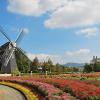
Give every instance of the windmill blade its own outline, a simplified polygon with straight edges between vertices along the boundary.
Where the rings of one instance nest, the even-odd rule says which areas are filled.
[[[8,55],[8,56],[5,61],[4,64],[5,68],[7,66],[15,50],[15,46],[14,48],[13,46],[9,54]]]
[[[9,37],[0,25],[0,32],[4,35],[7,40],[9,40],[10,43],[11,41]]]
[[[24,30],[21,30],[21,31],[17,38],[15,42],[17,45],[19,44],[24,34]]]
[[[32,62],[23,50],[19,48],[16,48],[16,50],[17,50],[23,54],[30,62]]]
[[[7,48],[9,47],[5,48],[4,52],[0,57],[3,64],[5,60],[7,58],[7,54],[11,53],[9,52],[11,51]]]
[[[18,50],[26,59],[27,57],[27,61],[31,64],[32,62],[28,57],[25,52],[21,49],[20,48],[16,48],[16,50]]]
[[[15,48],[20,52],[24,55],[24,56],[28,58],[26,54],[22,49],[18,48]]]

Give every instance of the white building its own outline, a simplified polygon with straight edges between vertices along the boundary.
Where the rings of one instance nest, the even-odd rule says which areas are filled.
[[[100,62],[100,58],[96,57],[98,56],[93,56],[93,58],[90,62],[90,64],[94,64],[98,62]]]

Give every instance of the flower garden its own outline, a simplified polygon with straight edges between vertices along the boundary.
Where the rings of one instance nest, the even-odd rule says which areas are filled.
[[[57,76],[55,77],[41,76],[41,75],[37,77],[24,76],[23,77],[21,76],[13,77],[15,76],[9,77],[1,77],[0,79],[1,83],[0,84],[5,84],[9,86],[10,84],[10,86],[14,84],[15,88],[18,88],[19,87],[21,91],[28,95],[29,94],[30,94],[29,97],[30,99],[27,100],[100,100],[100,81],[98,80],[99,81],[93,80],[94,81],[90,80],[84,80],[86,81],[82,80],[70,79],[65,79],[65,75],[64,78],[60,76],[61,77]],[[30,91],[30,92],[27,90],[28,88]],[[20,85],[21,87],[18,86]],[[23,88],[24,85],[24,90]],[[33,91],[33,95],[32,93]]]

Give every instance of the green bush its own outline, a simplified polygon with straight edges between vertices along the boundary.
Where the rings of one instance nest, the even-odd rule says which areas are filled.
[[[11,73],[13,76],[18,76],[20,72],[19,71],[17,67],[14,69],[13,70]]]

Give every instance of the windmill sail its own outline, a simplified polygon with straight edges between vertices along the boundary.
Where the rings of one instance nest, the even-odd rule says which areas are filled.
[[[8,54],[8,55],[5,60],[4,63],[5,68],[6,67],[13,54],[15,49],[14,47],[13,47]]]
[[[5,37],[10,43],[11,41],[9,37],[1,26],[0,27],[0,31]]]
[[[24,35],[24,31],[22,29],[16,40],[15,41],[16,44],[18,45],[22,39]]]

